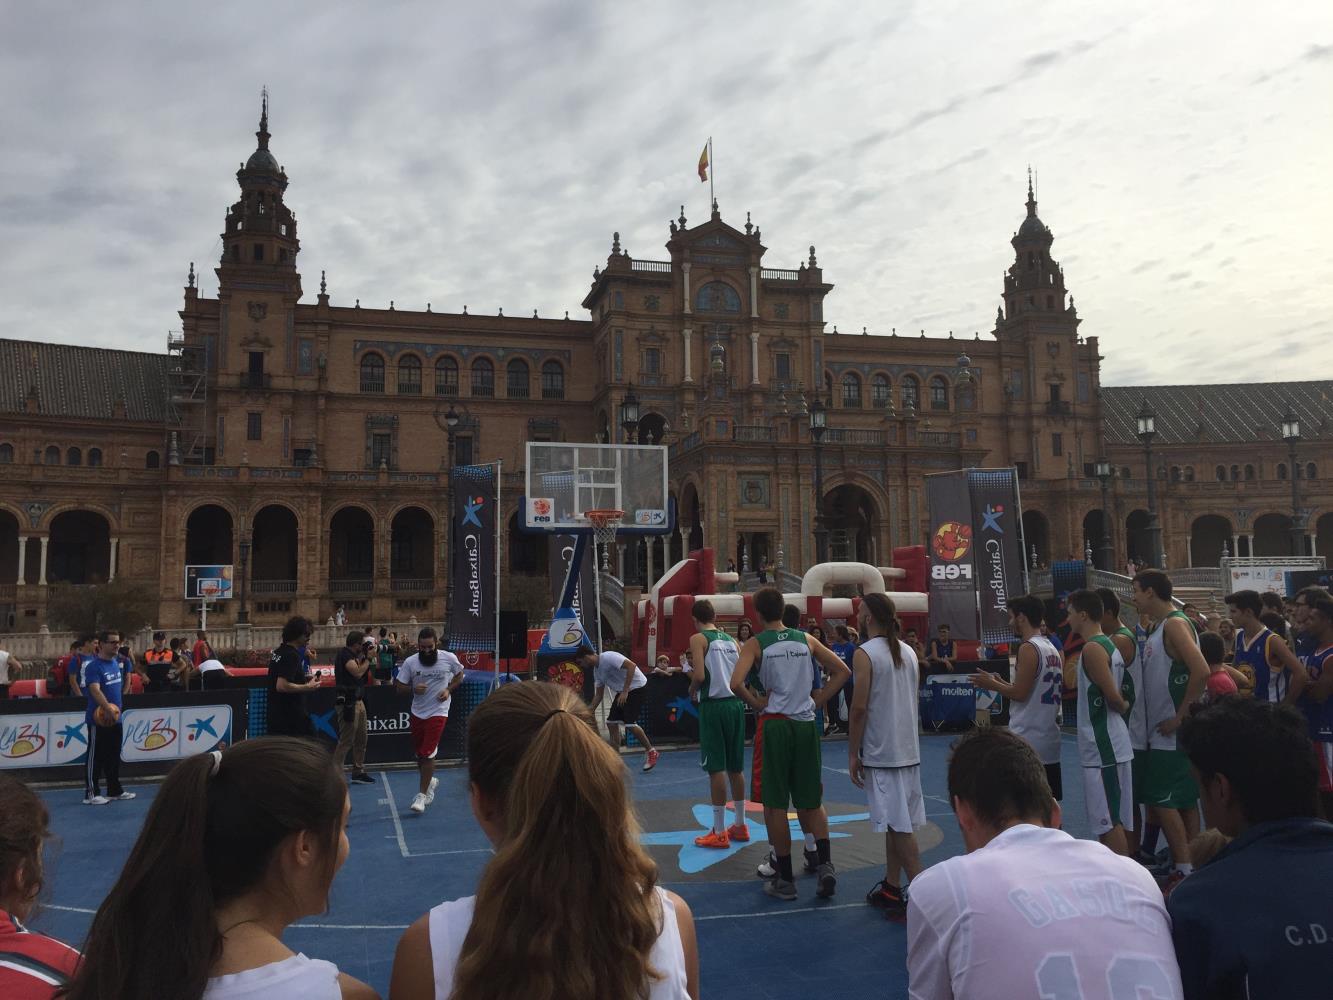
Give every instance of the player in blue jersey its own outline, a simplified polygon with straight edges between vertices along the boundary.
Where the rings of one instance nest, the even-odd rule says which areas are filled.
[[[1311,681],[1300,700],[1309,724],[1309,734],[1314,746],[1319,768],[1319,790],[1325,817],[1333,816],[1333,598],[1317,597],[1309,602],[1306,618],[1306,631],[1310,640],[1310,651],[1303,660]]]
[[[1255,698],[1262,701],[1295,704],[1308,681],[1305,667],[1281,637],[1264,625],[1260,618],[1263,611],[1262,596],[1255,590],[1242,590],[1224,597],[1237,632],[1234,659],[1236,667],[1247,666],[1253,671],[1255,679]]]

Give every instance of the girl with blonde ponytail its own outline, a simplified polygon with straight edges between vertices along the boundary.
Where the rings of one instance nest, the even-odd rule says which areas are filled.
[[[475,818],[496,849],[481,877],[476,896],[443,903],[416,921],[399,942],[391,982],[391,1000],[681,1000],[698,997],[698,963],[693,920],[685,901],[656,886],[657,868],[640,845],[620,755],[598,736],[590,710],[573,692],[557,684],[532,681],[506,685],[486,698],[470,717],[467,737],[471,804]]]

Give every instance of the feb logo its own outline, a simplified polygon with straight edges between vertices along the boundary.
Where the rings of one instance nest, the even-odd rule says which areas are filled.
[[[938,558],[949,561],[959,561],[970,551],[972,536],[972,526],[948,520],[937,527],[932,538],[932,548]]]
[[[534,524],[552,524],[554,507],[553,500],[546,498],[532,498],[528,500],[529,508],[529,521]]]
[[[41,751],[46,742],[46,738],[41,732],[38,724],[24,723],[16,726],[8,726],[0,731],[0,757],[15,760],[28,757]]]
[[[583,687],[583,669],[571,661],[563,661],[551,665],[547,671],[547,677],[549,681],[563,685],[576,691],[581,691]]]

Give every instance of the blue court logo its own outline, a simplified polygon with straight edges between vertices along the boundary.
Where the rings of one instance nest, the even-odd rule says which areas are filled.
[[[983,523],[982,530],[991,530],[998,534],[1003,534],[1003,530],[999,523],[999,519],[1006,512],[1003,506],[994,506],[988,503],[983,512]]]
[[[464,527],[470,524],[479,528],[482,527],[480,521],[478,511],[484,506],[485,498],[481,496],[473,498],[465,498],[464,503],[465,508],[463,522]]]

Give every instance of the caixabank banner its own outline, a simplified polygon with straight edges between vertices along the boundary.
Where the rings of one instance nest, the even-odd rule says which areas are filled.
[[[1008,642],[1012,638],[1006,607],[1008,600],[1025,589],[1017,480],[1014,469],[972,469],[925,476],[926,496],[930,522],[930,615],[932,635],[939,625],[949,624],[954,639],[979,641],[989,644]]]

